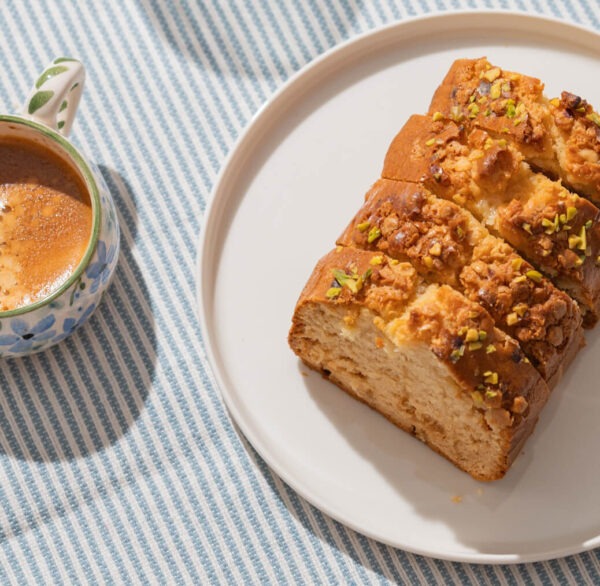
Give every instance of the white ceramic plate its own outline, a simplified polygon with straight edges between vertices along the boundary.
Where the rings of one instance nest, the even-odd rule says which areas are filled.
[[[230,413],[253,446],[280,476],[316,507],[367,536],[409,551],[451,560],[493,563],[508,563],[548,559],[600,546],[600,398],[598,394],[600,338],[597,333],[588,334],[588,347],[582,352],[551,399],[532,438],[505,479],[491,484],[479,484],[418,442],[301,365],[288,348],[286,338],[295,302],[317,259],[327,252],[361,203],[364,193],[378,176],[388,144],[410,114],[427,110],[432,93],[455,58],[486,56],[498,65],[542,78],[551,96],[566,88],[600,105],[599,67],[600,36],[565,24],[511,13],[454,13],[398,23],[350,41],[316,60],[287,83],[259,113],[233,151],[216,186],[203,231],[199,260],[199,302],[205,340],[214,371]]]

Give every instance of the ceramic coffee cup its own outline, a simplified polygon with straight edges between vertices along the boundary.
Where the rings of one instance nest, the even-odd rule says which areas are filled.
[[[91,214],[87,210],[89,225],[89,239],[82,237],[81,258],[61,274],[61,278],[30,302],[28,297],[15,307],[5,304],[0,312],[0,357],[17,357],[44,350],[66,338],[88,320],[102,299],[117,265],[119,250],[119,228],[113,200],[100,172],[66,138],[70,130],[83,88],[85,73],[82,63],[70,58],[57,58],[45,69],[36,81],[20,115],[0,115],[0,142],[10,149],[13,140],[17,144],[27,143],[40,151],[46,152],[74,177],[85,192],[86,205],[91,206]],[[1,216],[15,209],[2,203],[2,191],[0,191],[0,236],[11,218]],[[9,267],[20,262],[18,255],[16,261],[7,258],[6,243],[0,238],[0,261]],[[0,274],[0,293],[10,293],[11,286],[19,280],[5,279],[3,291]],[[45,206],[38,215],[52,215],[52,206]],[[46,257],[52,259],[61,257],[58,250],[55,255]],[[0,175],[0,190],[6,181]],[[26,276],[26,271],[19,265],[21,273]],[[63,243],[58,242],[61,251]],[[28,262],[35,262],[35,257]]]

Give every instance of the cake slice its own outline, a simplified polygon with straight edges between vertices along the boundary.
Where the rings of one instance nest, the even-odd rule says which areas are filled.
[[[419,184],[381,179],[374,184],[366,196],[364,204],[337,241],[340,245],[380,252],[399,261],[409,262],[427,282],[452,287],[487,310],[499,328],[518,341],[526,356],[551,387],[556,383],[583,343],[581,314],[575,302],[567,295],[555,287],[502,240],[492,235],[468,211],[453,203],[437,197]],[[481,341],[481,345],[493,351],[488,345]]]
[[[482,128],[497,138],[504,138],[511,142],[522,154],[527,162],[554,178],[560,178],[564,184],[595,202],[600,204],[600,117],[588,103],[580,97],[563,91],[560,98],[549,99],[543,94],[544,84],[538,79],[502,69],[493,65],[485,58],[475,59],[462,59],[454,62],[442,83],[435,93],[430,106],[430,114],[439,113],[459,123]]]
[[[548,386],[524,356],[518,343],[493,325],[494,321],[486,310],[451,287],[426,283],[410,264],[399,262],[380,253],[338,247],[319,261],[297,303],[289,336],[290,347],[310,367],[320,372],[351,395],[378,411],[395,424],[424,442],[478,480],[495,480],[504,475],[532,431],[549,393]]]
[[[581,305],[586,327],[594,326],[600,314],[600,210],[588,200],[568,191],[561,184],[533,171],[516,148],[504,138],[494,139],[484,130],[461,126],[439,114],[435,116],[412,116],[393,140],[385,158],[382,175],[387,178],[421,183],[438,196],[462,205],[496,235],[505,239],[539,270],[552,279],[557,286],[566,291]]]

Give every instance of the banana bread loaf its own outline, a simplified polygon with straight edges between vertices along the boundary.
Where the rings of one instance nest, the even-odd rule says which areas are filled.
[[[338,247],[319,260],[296,305],[288,340],[292,350],[308,365],[479,480],[502,478],[532,431],[551,390],[584,342],[582,326],[592,327],[600,317],[600,211],[592,202],[600,202],[600,118],[585,101],[564,91],[560,98],[547,100],[540,80],[494,67],[485,59],[457,60],[434,95],[428,116],[413,116],[395,138],[386,155],[381,178],[369,190],[361,207],[338,240]]]

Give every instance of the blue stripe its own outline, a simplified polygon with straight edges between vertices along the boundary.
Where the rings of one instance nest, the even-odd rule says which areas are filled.
[[[277,37],[282,46],[283,46],[294,71],[298,70],[301,64],[294,57],[290,46],[279,22],[273,12],[273,7],[269,0],[261,0],[261,5],[267,16],[269,22],[276,32]],[[300,49],[305,63],[310,60],[312,55],[301,38],[296,27],[292,26],[289,29],[292,35],[295,46]],[[289,12],[284,2],[276,8],[286,16],[286,20],[290,21]]]
[[[88,583],[103,583],[184,584],[239,584],[379,584],[420,583],[517,585],[534,584],[599,583],[600,550],[548,562],[507,566],[455,564],[402,552],[359,535],[321,513],[281,481],[237,432],[208,372],[196,311],[196,249],[201,220],[216,177],[235,141],[260,107],[294,72],[341,40],[401,17],[469,6],[480,9],[509,9],[543,13],[600,27],[596,5],[583,0],[550,1],[498,0],[291,0],[275,3],[264,0],[191,0],[116,4],[108,0],[68,3],[51,0],[0,3],[0,98],[5,110],[17,108],[29,89],[28,83],[57,51],[80,56],[88,68],[88,85],[73,135],[99,165],[117,204],[122,230],[122,254],[114,283],[98,313],[82,330],[53,350],[29,359],[0,363],[0,468],[1,546],[0,583]]]
[[[94,402],[94,411],[103,410],[98,393],[105,390],[100,388],[94,394],[94,386],[81,367],[84,366],[76,351],[72,355],[84,380],[86,394],[80,393],[72,393],[72,398],[75,402],[78,412],[75,418],[68,418],[68,413],[64,412],[64,417],[71,423],[68,430],[70,434],[78,437],[80,442],[80,454],[87,455],[89,450],[84,444],[79,426],[76,422],[83,419],[87,431],[91,433],[94,444],[94,449],[99,450],[105,445],[98,435],[90,407],[86,402],[90,399]],[[91,493],[87,485],[91,479],[97,495],[109,495],[119,487],[121,480],[105,457],[103,460],[104,468],[109,477],[101,474],[92,460],[83,460],[86,464],[85,472],[78,466],[72,466],[71,470],[79,481],[76,488],[78,492],[83,492],[83,502],[89,506],[92,502],[95,495]],[[40,361],[52,389],[61,389],[48,359],[49,354],[45,354],[35,358]],[[112,505],[110,499],[105,500],[112,521],[116,523],[120,535],[126,536],[126,530],[116,509]],[[136,568],[138,575],[144,575],[144,566],[138,558],[136,550],[131,549],[131,561]],[[71,389],[76,389],[77,385],[72,376],[70,369],[66,368],[61,371]],[[128,521],[136,530],[139,539],[144,542],[140,527],[134,515]],[[110,541],[105,541],[105,545],[113,550],[113,561],[120,557]],[[117,567],[124,579],[129,576],[123,563]],[[150,557],[145,560],[152,567],[156,561]],[[64,398],[61,402],[63,411],[69,403]],[[105,560],[95,560],[102,566],[106,571]],[[96,512],[95,518],[98,524],[103,526]],[[74,506],[76,502],[74,493],[70,497]],[[108,422],[103,428],[110,430],[111,426]],[[145,547],[144,551],[149,551],[148,544],[142,543]],[[127,503],[122,503],[126,509],[131,510]],[[105,537],[105,532],[99,532],[100,537]],[[53,354],[57,353],[60,349],[54,349]],[[79,337],[86,330],[80,330]],[[155,572],[159,572],[158,568],[154,568]],[[107,486],[106,480],[111,480]],[[72,339],[67,342],[72,344]],[[70,456],[75,458],[75,453]]]
[[[581,0],[579,3],[583,10],[591,25],[592,26],[597,29],[600,29],[600,21],[595,14],[592,9],[589,3],[585,0]],[[570,0],[568,2],[568,6],[573,6]],[[598,9],[598,4],[596,1],[596,9]]]

